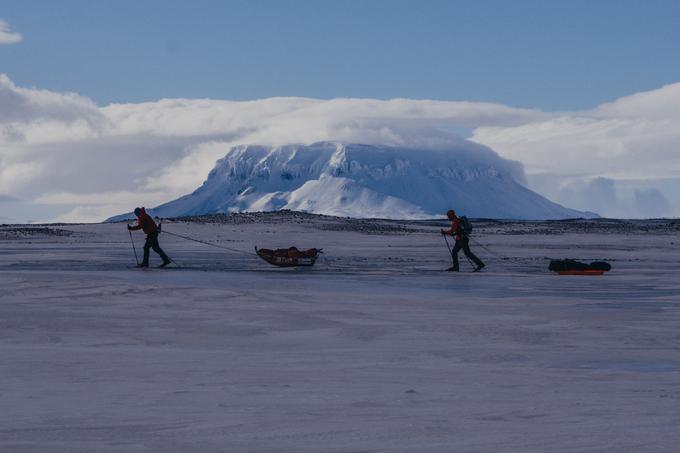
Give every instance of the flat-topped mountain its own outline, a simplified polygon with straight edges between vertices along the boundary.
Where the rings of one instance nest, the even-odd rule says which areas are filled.
[[[565,208],[530,190],[521,184],[524,174],[520,163],[504,159],[489,148],[469,142],[462,142],[460,146],[443,149],[423,149],[322,142],[310,145],[290,145],[275,147],[244,145],[231,148],[216,164],[201,187],[189,194],[150,210],[155,216],[170,217],[204,214],[253,211],[272,211],[286,209],[322,214],[363,218],[390,218],[413,219],[441,216],[450,208],[471,217],[514,219],[554,219],[588,217],[587,213]]]

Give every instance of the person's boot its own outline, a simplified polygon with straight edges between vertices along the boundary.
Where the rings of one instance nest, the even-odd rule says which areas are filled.
[[[478,265],[473,271],[474,272],[478,272],[482,270],[485,266],[485,264],[481,263],[483,264]]]
[[[459,267],[453,266],[449,268],[446,270],[449,272],[459,272]]]
[[[147,263],[143,262],[137,265],[137,267],[142,268],[148,268],[148,261]]]
[[[164,260],[163,263],[158,266],[159,268],[163,268],[167,266],[167,265],[171,263],[171,261],[169,260]]]

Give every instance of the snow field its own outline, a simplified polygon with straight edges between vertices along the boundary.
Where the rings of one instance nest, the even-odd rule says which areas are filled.
[[[126,451],[344,452],[559,451],[570,452],[675,451],[680,438],[680,292],[677,235],[673,230],[646,233],[596,229],[589,233],[554,223],[528,228],[502,224],[480,225],[475,240],[507,261],[473,244],[473,251],[489,265],[482,274],[441,272],[449,262],[437,222],[351,222],[309,217],[283,218],[242,224],[166,223],[164,229],[244,251],[241,255],[161,234],[161,247],[186,268],[173,270],[136,270],[128,233],[122,224],[53,226],[47,232],[0,228],[0,408],[0,451],[120,452]],[[251,254],[252,246],[324,247],[325,254],[312,270],[278,270]],[[557,277],[546,272],[549,258],[610,259],[614,271],[602,277]],[[134,235],[140,254],[144,235]],[[472,269],[461,255],[461,268]]]

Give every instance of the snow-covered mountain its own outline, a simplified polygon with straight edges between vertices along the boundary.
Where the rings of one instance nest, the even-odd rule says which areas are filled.
[[[525,178],[521,164],[503,159],[489,148],[463,140],[459,146],[434,150],[323,142],[310,145],[293,145],[270,147],[245,145],[232,148],[217,163],[202,186],[192,193],[151,210],[153,214],[163,217],[247,211],[267,211],[287,209],[339,216],[382,218],[429,218],[443,215],[449,208],[471,217],[514,219],[549,219],[583,217],[585,213],[563,207],[526,188],[520,182]]]

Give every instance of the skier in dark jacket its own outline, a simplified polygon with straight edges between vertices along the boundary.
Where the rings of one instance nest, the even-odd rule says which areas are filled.
[[[454,236],[456,241],[452,251],[453,266],[448,269],[448,271],[458,272],[459,270],[458,252],[462,249],[465,255],[474,262],[477,267],[473,270],[476,272],[480,270],[486,266],[481,260],[470,251],[469,244],[469,237],[464,232],[460,220],[456,215],[455,211],[450,210],[446,213],[448,218],[453,223],[449,230],[441,230],[441,234]]]
[[[138,220],[137,225],[133,226],[128,225],[128,230],[138,230],[142,229],[147,235],[144,247],[144,252],[143,261],[137,266],[142,267],[148,267],[149,263],[149,250],[152,249],[160,256],[163,262],[159,267],[166,267],[171,261],[170,259],[160,247],[158,241],[159,229],[154,220],[148,215],[143,207],[142,208],[136,207],[134,212]]]

